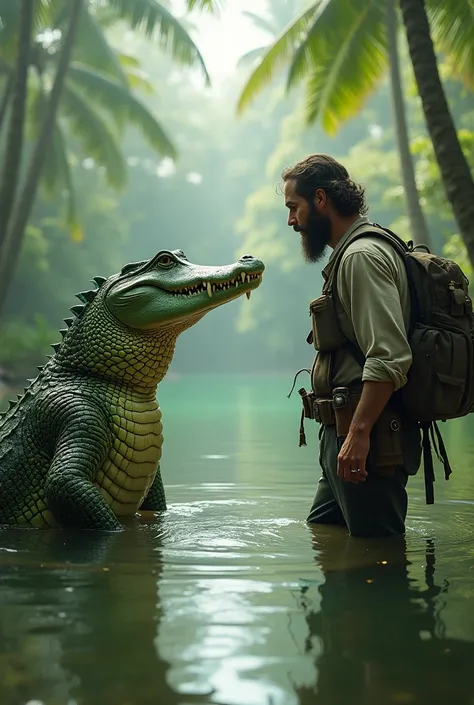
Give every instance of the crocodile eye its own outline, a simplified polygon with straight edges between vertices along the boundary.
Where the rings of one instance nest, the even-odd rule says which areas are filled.
[[[158,258],[157,263],[160,267],[168,268],[176,264],[175,260],[171,257],[168,255],[164,254]]]

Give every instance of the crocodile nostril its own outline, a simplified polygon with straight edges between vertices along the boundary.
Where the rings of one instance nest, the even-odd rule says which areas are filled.
[[[255,259],[252,255],[248,254],[246,254],[242,256],[239,261],[252,261]]]

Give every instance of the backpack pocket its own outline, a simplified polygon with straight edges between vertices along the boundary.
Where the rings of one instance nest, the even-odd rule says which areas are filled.
[[[334,299],[328,295],[323,295],[318,298],[310,302],[310,313],[312,320],[313,344],[316,350],[322,352],[332,352],[342,347],[348,341],[340,329]]]
[[[401,398],[403,406],[412,417],[422,423],[459,417],[470,411],[467,405],[472,374],[472,341],[463,331],[440,330],[426,326],[418,325],[413,332],[410,341],[413,357],[412,364],[408,374],[408,381],[401,391]]]

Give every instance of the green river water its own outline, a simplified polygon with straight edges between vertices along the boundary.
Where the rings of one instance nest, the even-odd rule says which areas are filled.
[[[185,705],[196,703],[231,705],[468,705],[474,702],[474,418],[443,424],[443,433],[454,470],[448,483],[437,465],[436,505],[425,506],[422,472],[410,482],[410,505],[405,539],[376,541],[347,538],[343,530],[307,527],[305,520],[319,475],[316,425],[306,424],[308,447],[298,448],[299,396],[286,399],[291,377],[214,377],[166,379],[158,394],[164,417],[165,447],[162,466],[170,509],[161,520],[146,515],[121,534],[3,529],[0,538],[0,705]]]

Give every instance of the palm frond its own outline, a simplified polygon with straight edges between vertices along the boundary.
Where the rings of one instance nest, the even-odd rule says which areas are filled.
[[[263,55],[265,51],[268,47],[262,46],[251,50],[247,52],[240,57],[237,62],[237,68],[248,66],[254,62]]]
[[[121,52],[122,51],[114,50],[118,60],[122,66],[126,68],[126,67],[139,68],[141,64],[139,59],[135,56]]]
[[[220,8],[224,4],[224,0],[187,0],[186,2],[188,11],[195,9],[205,10],[210,12],[214,12]]]
[[[253,72],[244,87],[239,98],[236,111],[241,114],[245,109],[271,81],[276,72],[286,64],[293,53],[304,38],[311,27],[313,18],[320,5],[326,3],[331,0],[319,0],[301,14],[285,29],[268,50],[260,63]]]
[[[306,122],[311,124],[319,120],[327,133],[333,136],[342,123],[355,116],[368,97],[373,93],[385,74],[388,64],[385,8],[376,0],[365,0],[363,5],[357,0],[338,0],[337,11],[320,17],[320,27],[317,22],[308,36],[306,45],[295,57],[289,72],[288,86],[293,85],[304,77],[308,77],[306,85],[307,100],[306,105]]]
[[[333,29],[334,21],[338,22],[343,31],[347,28],[347,17],[342,13],[338,0],[325,0],[324,2],[320,2],[312,19],[312,24],[306,36],[301,42],[294,54],[290,64],[287,80],[287,90],[298,83],[301,79],[306,77],[311,64],[317,64],[320,58],[317,53],[324,53],[327,46],[327,38],[324,31],[328,29]]]
[[[153,94],[155,92],[155,88],[147,73],[141,69],[128,68],[126,71],[126,75],[128,86],[131,91],[138,90],[149,95]]]
[[[427,4],[427,10],[432,36],[437,48],[444,52],[448,55],[448,63],[453,75],[462,79],[468,88],[474,88],[474,1],[466,0],[430,0]]]
[[[121,63],[117,54],[109,43],[102,27],[94,14],[84,7],[81,13],[74,49],[73,59],[93,68],[99,69],[109,74],[124,85],[127,85],[127,79]]]
[[[19,11],[20,3],[16,0],[0,0],[0,53],[3,59],[7,60],[11,58],[12,54],[15,50],[16,44],[18,38],[19,18]],[[37,34],[46,29],[57,28],[56,17],[64,6],[64,0],[33,0],[34,4],[34,29]]]
[[[52,145],[48,158],[51,162],[50,171],[54,170],[56,183],[54,189],[57,193],[58,186],[65,191],[66,203],[66,213],[65,224],[69,231],[70,236],[73,241],[78,242],[83,239],[83,231],[79,221],[77,211],[76,196],[70,164],[68,151],[64,134],[60,125],[56,122],[53,134]]]
[[[242,11],[242,15],[251,20],[254,27],[272,36],[275,34],[275,29],[270,20],[256,13],[249,11]]]
[[[138,89],[148,94],[154,93],[155,89],[153,83],[149,80],[148,73],[141,68],[141,62],[137,57],[117,51],[115,51],[118,60],[122,66],[127,79],[127,82],[130,89]]]
[[[77,217],[75,194],[66,141],[60,124],[56,121],[54,128],[50,146],[46,156],[41,175],[41,184],[48,196],[53,197],[63,191],[66,199],[66,224],[73,239],[78,240],[78,235],[81,231]],[[44,119],[46,104],[46,97],[42,81],[37,81],[32,87],[30,93],[29,131],[37,135]]]
[[[162,127],[151,113],[133,94],[129,89],[114,81],[106,75],[73,63],[68,70],[68,85],[72,84],[89,98],[93,100],[95,105],[101,105],[105,110],[109,111],[118,124],[130,123],[135,125],[142,133],[147,142],[160,154],[175,159],[177,154],[175,149]]]
[[[211,82],[203,57],[191,37],[183,26],[170,11],[156,0],[107,0],[110,7],[116,12],[117,16],[128,21],[132,29],[144,32],[146,36],[158,40],[162,47],[170,51],[174,59],[186,65],[191,66],[197,62],[201,67],[208,85]],[[206,6],[205,0],[200,0],[199,5]],[[190,6],[193,0],[188,0]]]
[[[61,113],[65,116],[72,133],[78,140],[86,157],[92,158],[98,165],[104,168],[107,181],[113,187],[120,188],[125,184],[127,171],[125,159],[116,136],[109,126],[109,122],[75,86],[71,85],[71,81],[66,81],[61,101]]]
[[[40,27],[55,27],[55,18],[64,7],[64,0],[37,0],[35,3],[36,8],[37,26]]]

